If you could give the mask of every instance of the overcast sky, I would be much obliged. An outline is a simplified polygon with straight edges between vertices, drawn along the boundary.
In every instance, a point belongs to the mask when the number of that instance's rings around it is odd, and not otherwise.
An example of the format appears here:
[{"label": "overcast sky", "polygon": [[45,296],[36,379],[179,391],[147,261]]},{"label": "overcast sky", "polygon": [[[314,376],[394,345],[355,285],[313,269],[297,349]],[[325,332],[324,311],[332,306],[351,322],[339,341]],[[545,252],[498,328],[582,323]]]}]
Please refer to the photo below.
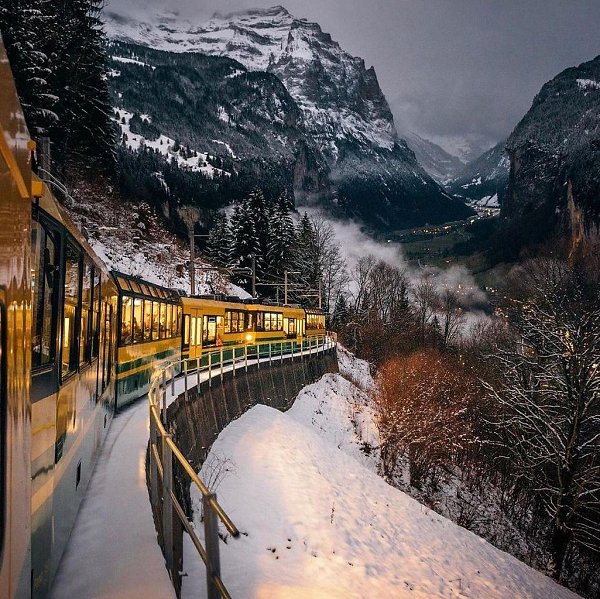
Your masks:
[{"label": "overcast sky", "polygon": [[530,106],[541,85],[565,68],[579,64],[600,54],[600,0],[266,0],[107,0],[108,10],[146,13],[152,4],[178,11],[186,17],[208,18],[217,10],[222,13],[248,7],[266,7],[280,3],[296,16],[317,22],[352,54],[361,56],[376,69],[380,82],[393,110],[399,131],[412,130],[450,148],[464,138],[485,149],[508,135]]}]

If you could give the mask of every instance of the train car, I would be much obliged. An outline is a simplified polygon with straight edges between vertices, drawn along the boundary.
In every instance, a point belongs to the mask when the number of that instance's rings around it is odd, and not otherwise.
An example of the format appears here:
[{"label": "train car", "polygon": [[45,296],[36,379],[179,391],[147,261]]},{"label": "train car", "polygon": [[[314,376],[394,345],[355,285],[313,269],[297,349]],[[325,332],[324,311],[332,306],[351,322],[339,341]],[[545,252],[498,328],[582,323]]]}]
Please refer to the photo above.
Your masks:
[{"label": "train car", "polygon": [[31,576],[33,597],[45,597],[57,569],[114,411],[117,290],[108,271],[45,185],[40,185],[40,195],[34,198],[31,227],[32,273],[31,372],[31,404],[32,420],[31,443],[31,525]]},{"label": "train car", "polygon": [[29,597],[31,573],[30,550],[31,537],[30,520],[31,490],[31,405],[30,400],[31,344],[28,332],[31,321],[30,228],[32,188],[29,137],[20,107],[5,51],[0,38],[0,597],[9,599]]},{"label": "train car", "polygon": [[306,337],[324,335],[326,331],[326,318],[323,310],[315,308],[309,308],[304,310],[305,314]]},{"label": "train car", "polygon": [[273,304],[261,304],[254,300],[248,302],[238,298],[219,296],[181,297],[183,315],[182,358],[201,359],[201,364],[206,366],[206,353],[222,347],[224,354],[224,360],[229,360],[234,349],[245,346],[255,347],[257,342],[271,341],[284,343],[285,351],[291,351],[292,343],[301,344],[305,335],[305,310],[297,306],[285,306]]},{"label": "train car", "polygon": [[0,494],[0,597],[9,599],[45,596],[56,571],[113,413],[115,364],[117,292],[110,275],[42,181],[32,173],[34,144],[30,141],[3,46],[0,39]]},{"label": "train car", "polygon": [[118,305],[118,342],[116,403],[119,408],[144,395],[148,390],[152,371],[168,362],[178,362],[181,357],[181,340],[182,310],[180,302],[181,295],[178,291],[170,289],[118,272],[113,272],[113,277],[118,289],[119,296]]}]

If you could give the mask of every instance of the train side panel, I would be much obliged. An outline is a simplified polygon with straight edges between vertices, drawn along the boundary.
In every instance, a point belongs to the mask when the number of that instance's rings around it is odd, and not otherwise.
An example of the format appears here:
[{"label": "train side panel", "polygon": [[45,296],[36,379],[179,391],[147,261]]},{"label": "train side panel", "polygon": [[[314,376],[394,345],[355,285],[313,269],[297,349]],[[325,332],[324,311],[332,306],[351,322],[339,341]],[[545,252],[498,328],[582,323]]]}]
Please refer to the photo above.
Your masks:
[{"label": "train side panel", "polygon": [[108,272],[52,195],[42,186],[43,195],[35,201],[32,230],[33,265],[32,384],[32,460],[31,545],[32,552],[31,575],[33,597],[45,597],[57,570],[114,411],[116,326],[115,319],[117,300],[116,289]]},{"label": "train side panel", "polygon": [[30,453],[31,413],[29,400],[31,347],[29,337],[31,314],[29,238],[30,234],[31,182],[28,143],[29,137],[19,104],[6,55],[0,38],[0,368],[0,597],[10,599],[30,597]]}]

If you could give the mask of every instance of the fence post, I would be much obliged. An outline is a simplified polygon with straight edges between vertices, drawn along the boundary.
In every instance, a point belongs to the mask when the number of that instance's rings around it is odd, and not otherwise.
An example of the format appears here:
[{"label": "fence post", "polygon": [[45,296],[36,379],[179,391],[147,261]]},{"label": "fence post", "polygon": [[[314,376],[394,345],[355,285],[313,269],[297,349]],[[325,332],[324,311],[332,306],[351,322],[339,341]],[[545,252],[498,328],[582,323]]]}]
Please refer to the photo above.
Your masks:
[{"label": "fence post", "polygon": [[185,400],[187,403],[188,399],[188,362],[186,359],[184,362],[184,394]]},{"label": "fence post", "polygon": [[209,387],[212,387],[212,352],[208,352],[208,365],[209,383]]},{"label": "fence post", "polygon": [[216,586],[213,581],[213,577],[220,577],[220,562],[219,547],[218,524],[217,516],[210,503],[211,499],[216,499],[216,494],[203,495],[204,520],[205,538],[207,561],[206,567],[207,575],[207,593],[208,599],[221,599]]},{"label": "fence post", "polygon": [[164,552],[167,568],[172,578],[173,560],[173,508],[171,495],[173,483],[172,458],[172,450],[167,440],[171,438],[171,434],[166,434],[163,438],[162,454],[163,476],[163,511],[162,516]]},{"label": "fence post", "polygon": [[269,342],[269,364],[272,365],[272,342]]},{"label": "fence post", "polygon": [[158,385],[161,392],[162,398],[163,411],[162,416],[163,422],[166,426],[167,420],[167,394],[166,375],[166,371],[163,370],[162,375],[162,385]]},{"label": "fence post", "polygon": [[224,353],[222,348],[220,351],[220,370],[221,382],[223,385],[224,367],[224,363],[223,365],[224,359]]},{"label": "fence post", "polygon": [[150,439],[151,445],[149,454],[150,468],[151,501],[153,510],[158,510],[158,469],[154,453],[151,448],[155,446],[158,451],[156,422],[155,422],[153,414],[152,406],[150,406]]},{"label": "fence post", "polygon": [[232,352],[232,365],[233,377],[237,376],[236,375],[236,370],[235,366],[236,360],[236,349],[237,348],[233,347]]},{"label": "fence post", "polygon": [[175,364],[173,364],[172,368],[171,387],[171,391],[173,398],[175,395],[175,376],[176,378]]},{"label": "fence post", "polygon": [[245,370],[247,373],[248,369],[248,345],[245,345]]},{"label": "fence post", "polygon": [[200,357],[197,357],[197,391],[199,394],[200,390]]},{"label": "fence post", "polygon": [[280,362],[282,365],[283,361],[283,340],[280,344]]}]

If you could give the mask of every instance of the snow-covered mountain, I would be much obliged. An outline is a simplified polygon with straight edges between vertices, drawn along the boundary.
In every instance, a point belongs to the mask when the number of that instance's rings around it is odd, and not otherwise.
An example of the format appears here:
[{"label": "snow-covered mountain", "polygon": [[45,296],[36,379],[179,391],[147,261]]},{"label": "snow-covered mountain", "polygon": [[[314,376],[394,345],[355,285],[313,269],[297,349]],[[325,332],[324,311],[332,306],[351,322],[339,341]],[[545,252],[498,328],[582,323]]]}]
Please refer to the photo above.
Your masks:
[{"label": "snow-covered mountain", "polygon": [[465,163],[458,157],[449,153],[440,146],[429,140],[424,138],[413,132],[407,132],[402,134],[411,150],[414,152],[418,162],[432,178],[442,185],[449,183],[465,167]]},{"label": "snow-covered mountain", "polygon": [[[107,31],[112,40],[149,47],[156,51],[198,56],[202,54],[237,61],[239,71],[222,76],[252,80],[253,71],[258,82],[263,73],[276,76],[283,84],[298,108],[302,119],[294,121],[298,132],[305,137],[305,142],[296,146],[307,156],[298,160],[296,155],[289,160],[293,168],[305,172],[306,162],[319,166],[321,174],[327,170],[327,184],[319,175],[318,198],[334,211],[359,219],[375,230],[385,231],[403,227],[463,218],[471,213],[467,207],[447,194],[418,163],[413,152],[397,134],[392,114],[373,68],[367,68],[363,60],[348,53],[315,23],[293,17],[285,8],[278,6],[273,8],[252,10],[221,16],[216,14],[208,23],[193,23],[168,13],[137,20],[108,12],[106,16]],[[217,96],[213,95],[223,134],[213,130],[212,138],[226,143],[229,148],[228,159],[239,150],[230,134],[237,125]],[[164,136],[174,138],[178,137],[162,126],[159,118],[152,121]],[[307,201],[306,190],[294,185],[297,201]],[[185,62],[183,58],[165,60],[161,63],[170,62],[172,69]],[[124,94],[120,108],[135,113]],[[148,69],[144,76],[150,78],[160,74]],[[164,86],[163,99],[174,91]],[[255,146],[262,144],[254,135]],[[271,148],[267,139],[263,147]],[[178,101],[183,95],[177,89]],[[196,125],[199,134],[203,124]],[[112,82],[119,85],[118,76]]]},{"label": "snow-covered mountain", "polygon": [[475,160],[465,166],[454,179],[447,184],[447,189],[454,195],[462,198],[476,209],[487,213],[499,211],[501,205],[507,189],[510,167],[510,162],[505,149],[506,142],[502,141]]}]

